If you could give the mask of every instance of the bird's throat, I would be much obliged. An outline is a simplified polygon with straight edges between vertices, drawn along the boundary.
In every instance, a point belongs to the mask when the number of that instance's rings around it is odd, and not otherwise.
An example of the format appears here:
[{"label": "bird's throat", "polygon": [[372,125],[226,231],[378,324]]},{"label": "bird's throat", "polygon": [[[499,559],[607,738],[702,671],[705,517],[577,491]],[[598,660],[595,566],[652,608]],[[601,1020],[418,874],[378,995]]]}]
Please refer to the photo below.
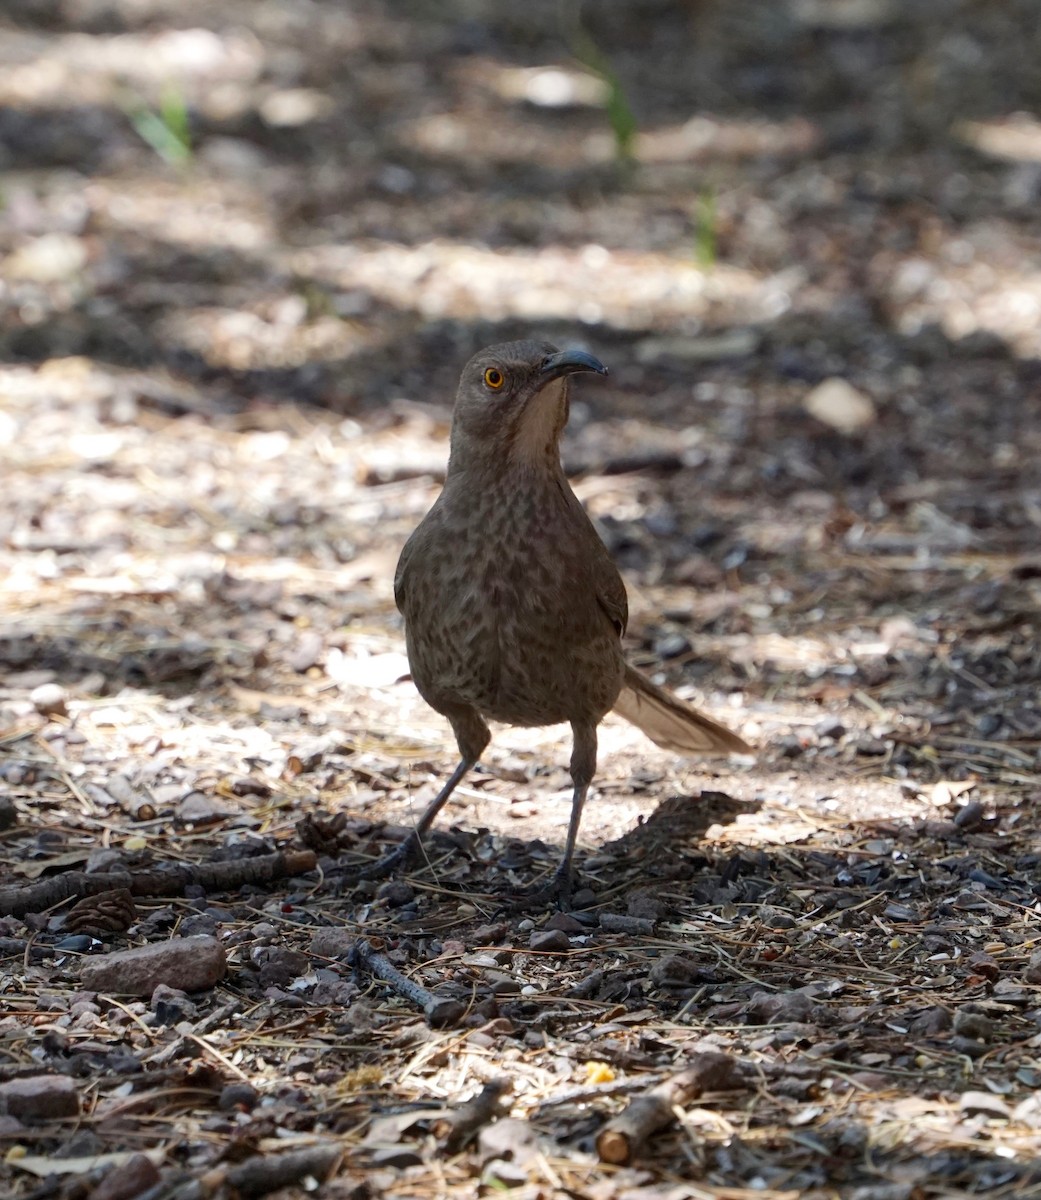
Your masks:
[{"label": "bird's throat", "polygon": [[567,380],[562,378],[549,383],[533,396],[517,419],[509,451],[511,459],[518,465],[538,466],[559,464],[559,439],[568,418],[568,395]]}]

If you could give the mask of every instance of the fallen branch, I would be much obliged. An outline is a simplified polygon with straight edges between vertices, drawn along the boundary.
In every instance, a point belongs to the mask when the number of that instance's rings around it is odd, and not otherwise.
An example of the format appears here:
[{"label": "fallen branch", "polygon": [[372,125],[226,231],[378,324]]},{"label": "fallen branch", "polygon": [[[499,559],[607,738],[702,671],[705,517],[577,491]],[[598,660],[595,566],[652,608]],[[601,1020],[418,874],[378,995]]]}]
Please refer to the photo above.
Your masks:
[{"label": "fallen branch", "polygon": [[225,1178],[228,1185],[241,1196],[258,1196],[299,1183],[307,1177],[312,1177],[321,1184],[335,1170],[345,1151],[340,1143],[324,1142],[301,1150],[271,1155],[258,1155],[228,1170]]},{"label": "fallen branch", "polygon": [[466,1006],[458,1001],[441,997],[404,976],[390,961],[385,954],[379,951],[370,942],[362,940],[354,945],[348,955],[348,963],[356,972],[364,971],[388,983],[395,993],[421,1008],[428,1023],[432,1028],[444,1028],[457,1024],[466,1011]]},{"label": "fallen branch", "polygon": [[501,1099],[513,1088],[509,1079],[499,1078],[488,1082],[476,1096],[439,1118],[433,1125],[434,1136],[444,1140],[444,1148],[449,1153],[454,1153],[464,1148],[479,1130],[496,1119],[500,1114]]},{"label": "fallen branch", "polygon": [[125,888],[132,896],[169,897],[183,894],[186,887],[199,886],[207,892],[233,890],[247,884],[266,884],[285,877],[304,874],[314,869],[317,859],[313,851],[292,851],[233,861],[202,864],[162,863],[146,870],[99,873],[66,872],[30,885],[0,890],[0,916],[20,916],[47,910],[70,899],[79,899]]},{"label": "fallen branch", "polygon": [[596,1147],[601,1161],[622,1166],[631,1162],[651,1135],[675,1121],[674,1109],[689,1103],[706,1091],[727,1089],[736,1086],[738,1062],[732,1056],[717,1052],[705,1052],[696,1055],[687,1069],[657,1085],[644,1095],[634,1099],[624,1111],[606,1124],[597,1136]]}]

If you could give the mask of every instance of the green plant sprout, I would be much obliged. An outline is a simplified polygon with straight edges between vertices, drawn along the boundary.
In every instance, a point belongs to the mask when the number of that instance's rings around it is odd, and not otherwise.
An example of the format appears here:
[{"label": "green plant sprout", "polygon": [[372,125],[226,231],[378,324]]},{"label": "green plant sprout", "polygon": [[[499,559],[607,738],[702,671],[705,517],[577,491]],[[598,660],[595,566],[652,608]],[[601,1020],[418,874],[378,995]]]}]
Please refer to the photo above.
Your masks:
[{"label": "green plant sprout", "polygon": [[606,111],[614,138],[616,159],[620,164],[631,165],[635,163],[635,141],[638,130],[637,120],[620,81],[609,60],[583,28],[576,24],[571,37],[571,49],[577,59],[584,67],[603,81],[607,88]]},{"label": "green plant sprout", "polygon": [[715,190],[710,186],[701,191],[695,202],[694,221],[694,256],[698,266],[705,270],[709,270],[716,264],[718,249],[717,243],[718,215]]},{"label": "green plant sprout", "polygon": [[192,160],[192,147],[188,108],[183,92],[171,83],[164,87],[157,110],[140,104],[129,111],[130,120],[137,134],[168,164],[177,168],[183,168]]}]

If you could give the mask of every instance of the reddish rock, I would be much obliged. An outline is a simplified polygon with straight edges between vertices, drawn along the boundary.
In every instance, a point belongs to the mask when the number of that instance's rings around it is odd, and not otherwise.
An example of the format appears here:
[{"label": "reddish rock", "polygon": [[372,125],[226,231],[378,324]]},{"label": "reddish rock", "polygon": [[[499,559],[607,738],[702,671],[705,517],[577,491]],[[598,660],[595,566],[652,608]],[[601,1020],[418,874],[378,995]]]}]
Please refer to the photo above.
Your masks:
[{"label": "reddish rock", "polygon": [[80,1107],[79,1097],[73,1079],[63,1075],[42,1075],[11,1081],[0,1086],[0,1112],[23,1121],[48,1120],[79,1115]]},{"label": "reddish rock", "polygon": [[190,993],[205,990],[216,985],[226,974],[226,956],[223,947],[216,938],[209,936],[194,936],[109,954],[86,962],[81,972],[82,986],[93,991],[150,997],[161,983]]},{"label": "reddish rock", "polygon": [[105,1175],[91,1193],[91,1200],[132,1200],[157,1184],[160,1179],[159,1171],[153,1162],[143,1154],[135,1154],[125,1162],[115,1167]]}]

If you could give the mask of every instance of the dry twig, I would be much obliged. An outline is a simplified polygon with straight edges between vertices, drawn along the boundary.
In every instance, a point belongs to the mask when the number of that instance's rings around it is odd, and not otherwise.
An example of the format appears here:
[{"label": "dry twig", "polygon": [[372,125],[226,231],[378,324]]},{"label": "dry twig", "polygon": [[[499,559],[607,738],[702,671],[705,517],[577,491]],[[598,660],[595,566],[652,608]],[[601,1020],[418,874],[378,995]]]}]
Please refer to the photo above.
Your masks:
[{"label": "dry twig", "polygon": [[644,1095],[633,1100],[623,1112],[607,1123],[597,1136],[596,1147],[601,1161],[616,1164],[627,1164],[639,1153],[646,1140],[653,1134],[673,1122],[675,1107],[685,1105],[707,1090],[725,1090],[735,1085],[737,1062],[732,1056],[716,1052],[705,1052],[697,1055],[687,1069],[657,1085]]},{"label": "dry twig", "polygon": [[370,941],[361,940],[353,947],[348,958],[349,964],[357,970],[363,970],[389,984],[395,993],[421,1008],[428,1023],[432,1028],[443,1028],[456,1025],[466,1011],[466,1006],[458,1001],[438,996],[405,976],[392,964],[387,956],[375,948]]}]

